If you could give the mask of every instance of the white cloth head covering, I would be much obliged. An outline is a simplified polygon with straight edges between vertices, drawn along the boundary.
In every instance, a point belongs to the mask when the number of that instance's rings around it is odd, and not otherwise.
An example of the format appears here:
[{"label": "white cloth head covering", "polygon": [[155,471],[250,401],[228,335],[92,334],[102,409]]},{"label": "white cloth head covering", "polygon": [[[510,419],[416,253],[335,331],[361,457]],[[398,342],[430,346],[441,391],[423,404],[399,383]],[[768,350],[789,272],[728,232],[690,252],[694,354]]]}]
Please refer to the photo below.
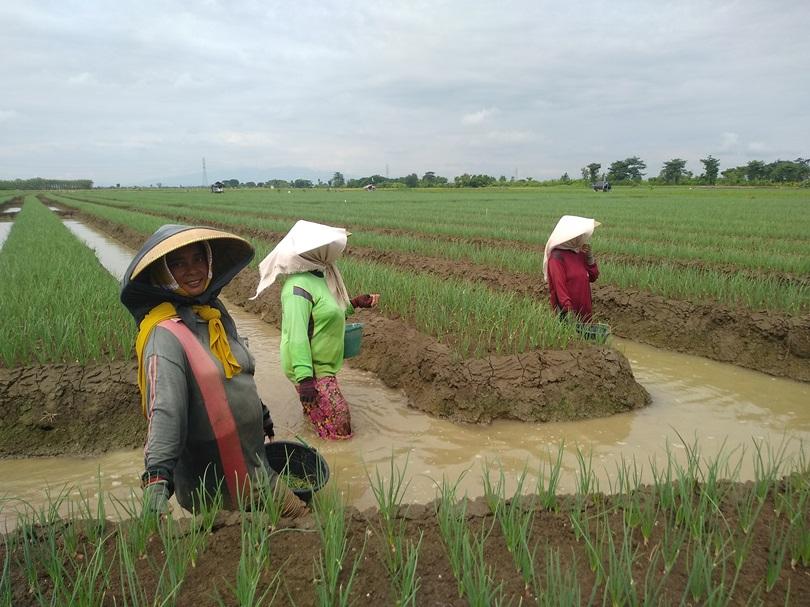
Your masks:
[{"label": "white cloth head covering", "polygon": [[300,219],[271,252],[260,262],[260,281],[254,299],[265,289],[272,285],[279,275],[292,274],[305,271],[318,270],[323,272],[329,289],[337,302],[346,306],[351,302],[341,275],[334,262],[339,258],[346,246],[349,233],[345,229],[320,224]]},{"label": "white cloth head covering", "polygon": [[565,244],[574,239],[578,239],[578,242],[573,247],[577,249],[587,242],[592,235],[595,228],[601,224],[593,219],[576,216],[565,215],[560,218],[550,236],[545,246],[543,264],[543,272],[545,281],[548,282],[548,273],[547,269],[549,256],[553,248],[573,248]]}]

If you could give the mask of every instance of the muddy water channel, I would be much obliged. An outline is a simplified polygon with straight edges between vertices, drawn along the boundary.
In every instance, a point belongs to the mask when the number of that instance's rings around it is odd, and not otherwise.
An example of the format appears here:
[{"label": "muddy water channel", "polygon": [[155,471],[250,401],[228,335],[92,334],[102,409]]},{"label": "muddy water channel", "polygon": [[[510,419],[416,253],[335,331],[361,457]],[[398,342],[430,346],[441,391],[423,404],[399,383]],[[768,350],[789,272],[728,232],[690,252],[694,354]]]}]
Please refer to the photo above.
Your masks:
[{"label": "muddy water channel", "polygon": [[[409,408],[403,394],[386,388],[374,375],[345,366],[339,377],[351,406],[355,438],[345,442],[321,442],[302,417],[296,393],[280,369],[278,354],[279,331],[254,316],[228,305],[241,333],[246,336],[257,361],[256,380],[262,397],[272,410],[279,439],[302,438],[323,452],[332,470],[332,480],[344,488],[348,502],[362,508],[374,504],[366,474],[377,467],[385,477],[392,454],[399,468],[407,464],[407,478],[411,479],[405,501],[425,502],[434,498],[436,485],[443,477],[459,482],[460,492],[474,496],[482,494],[481,472],[488,463],[497,475],[496,461],[507,474],[507,491],[513,490],[517,475],[527,469],[530,488],[541,464],[548,464],[564,441],[562,491],[576,490],[577,448],[592,454],[594,471],[603,490],[607,491],[621,459],[634,459],[647,470],[651,459],[666,463],[667,451],[682,461],[688,444],[697,439],[704,458],[731,452],[734,463],[744,453],[740,474],[743,479],[752,477],[753,441],[767,441],[774,449],[783,444],[787,455],[793,457],[810,438],[810,385],[777,378],[697,357],[664,351],[615,338],[612,344],[630,359],[636,379],[652,394],[652,405],[634,412],[586,421],[540,424],[500,420],[488,426],[458,425]],[[34,504],[44,501],[48,485],[53,495],[66,483],[93,495],[100,488],[122,498],[137,486],[142,464],[141,451],[125,451],[97,457],[0,460],[0,474],[5,495],[12,498],[0,514],[0,525],[11,521],[14,504],[22,499]],[[132,252],[73,220],[64,223],[96,252],[103,264],[116,276],[121,276],[132,256]]]}]

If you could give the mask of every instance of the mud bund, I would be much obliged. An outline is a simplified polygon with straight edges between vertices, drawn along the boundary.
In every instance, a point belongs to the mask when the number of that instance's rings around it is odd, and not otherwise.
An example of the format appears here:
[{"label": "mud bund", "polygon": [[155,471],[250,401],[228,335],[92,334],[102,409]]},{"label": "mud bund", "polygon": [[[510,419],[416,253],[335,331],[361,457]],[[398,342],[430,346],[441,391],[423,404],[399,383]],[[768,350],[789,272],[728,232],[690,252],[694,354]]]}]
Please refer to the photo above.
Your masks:
[{"label": "mud bund", "polygon": [[[449,347],[401,322],[363,310],[353,317],[364,323],[363,346],[361,353],[350,361],[351,366],[375,373],[387,386],[402,390],[408,395],[410,405],[433,415],[459,422],[486,423],[498,418],[546,422],[600,417],[641,407],[649,403],[649,395],[634,379],[629,362],[621,353],[606,347],[587,346],[579,349],[534,351],[519,355],[493,356],[482,359],[459,359]],[[224,296],[251,312],[260,314],[265,321],[280,325],[279,285],[274,285],[253,302],[247,299],[255,293],[258,278],[252,273],[242,273],[226,289]]]},{"label": "mud bund", "polygon": [[116,362],[112,363],[84,366],[58,364],[6,369],[0,368],[0,456],[44,456],[68,453],[83,454],[123,448],[135,448],[143,445],[146,431],[146,423],[142,415],[136,379],[136,367],[134,362]]}]

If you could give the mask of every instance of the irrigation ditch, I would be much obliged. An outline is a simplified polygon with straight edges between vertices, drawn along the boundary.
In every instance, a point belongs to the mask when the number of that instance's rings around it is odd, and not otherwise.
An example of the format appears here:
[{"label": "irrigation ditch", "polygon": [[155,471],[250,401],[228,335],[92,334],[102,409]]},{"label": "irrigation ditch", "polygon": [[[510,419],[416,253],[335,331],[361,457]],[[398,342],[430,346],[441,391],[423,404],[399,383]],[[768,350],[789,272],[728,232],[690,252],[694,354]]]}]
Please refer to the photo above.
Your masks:
[{"label": "irrigation ditch", "polygon": [[[271,496],[252,513],[218,513],[216,507],[187,519],[157,521],[141,515],[136,495],[129,502],[56,491],[45,505],[23,510],[15,531],[3,535],[0,544],[0,605],[72,604],[139,605],[260,604],[329,605],[354,603],[416,605],[744,604],[797,605],[810,593],[810,471],[803,451],[788,459],[781,447],[755,442],[753,452],[724,451],[706,457],[697,442],[684,441],[685,463],[675,456],[651,465],[652,482],[641,483],[643,462],[621,460],[610,487],[597,485],[592,456],[577,449],[575,494],[558,496],[563,446],[536,470],[537,483],[519,479],[513,494],[502,470],[490,466],[480,480],[485,497],[469,501],[457,490],[458,480],[436,478],[437,500],[426,504],[403,504],[411,472],[394,464],[369,472],[377,506],[363,511],[345,506],[335,484],[318,497],[309,516],[296,520],[279,519]],[[546,404],[521,402],[522,395],[541,386],[558,399],[562,375],[616,392],[618,397],[644,404],[647,393],[624,380],[625,356],[607,348],[594,347],[472,360],[460,359],[445,346],[399,321],[364,311],[364,353],[352,365],[372,371],[404,390],[429,413],[459,421],[479,422],[505,416],[537,421],[560,419]],[[34,441],[54,444],[53,453],[141,445],[142,430],[132,361],[89,365],[43,365],[0,371],[0,403],[0,420],[15,416],[15,405],[30,404],[23,417],[29,434],[14,435],[6,444],[18,444],[20,453]],[[254,303],[246,301],[255,289],[255,280],[242,275],[227,289],[227,298],[272,323],[278,320],[277,298],[273,292]],[[85,214],[80,218],[134,248],[145,236]],[[564,414],[573,419],[606,413],[573,406]],[[752,482],[738,482],[743,457],[754,472]],[[469,390],[466,409],[449,394]],[[516,403],[505,412],[492,395]],[[121,523],[106,520],[115,512]]]}]

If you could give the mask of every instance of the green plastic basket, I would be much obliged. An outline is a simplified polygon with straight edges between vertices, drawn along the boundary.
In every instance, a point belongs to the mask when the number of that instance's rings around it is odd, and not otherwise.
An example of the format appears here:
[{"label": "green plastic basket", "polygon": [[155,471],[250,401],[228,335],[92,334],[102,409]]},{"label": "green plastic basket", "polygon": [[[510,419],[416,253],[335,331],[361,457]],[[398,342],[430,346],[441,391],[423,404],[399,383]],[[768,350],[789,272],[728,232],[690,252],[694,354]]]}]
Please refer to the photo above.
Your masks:
[{"label": "green plastic basket", "polygon": [[348,323],[345,325],[344,342],[344,358],[350,358],[359,354],[361,349],[363,323]]},{"label": "green plastic basket", "polygon": [[584,339],[602,344],[606,342],[611,333],[609,325],[604,323],[577,323],[576,329]]}]

